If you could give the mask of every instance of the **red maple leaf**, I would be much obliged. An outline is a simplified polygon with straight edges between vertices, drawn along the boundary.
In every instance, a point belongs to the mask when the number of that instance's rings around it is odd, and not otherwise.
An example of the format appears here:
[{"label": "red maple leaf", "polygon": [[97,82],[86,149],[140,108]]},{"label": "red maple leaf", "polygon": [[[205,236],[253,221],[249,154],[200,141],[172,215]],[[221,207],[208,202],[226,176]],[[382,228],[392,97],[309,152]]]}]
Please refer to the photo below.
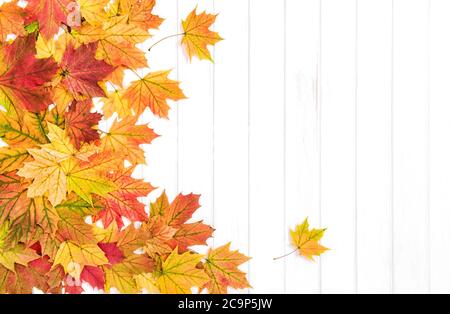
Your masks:
[{"label": "red maple leaf", "polygon": [[66,114],[66,130],[68,135],[73,143],[77,149],[80,149],[82,143],[90,143],[94,141],[99,139],[99,135],[97,131],[92,127],[96,126],[101,119],[102,115],[98,113],[91,113],[92,103],[89,99],[89,101],[82,101],[80,102],[74,101],[69,108],[68,112]]},{"label": "red maple leaf", "polygon": [[62,83],[76,99],[82,99],[80,96],[97,97],[101,97],[105,96],[105,92],[98,84],[98,82],[104,79],[114,71],[114,67],[102,61],[95,59],[98,43],[91,43],[86,45],[83,45],[76,49],[70,44],[67,48],[61,62],[61,69]]},{"label": "red maple leaf", "polygon": [[116,243],[97,243],[100,248],[105,254],[110,264],[113,265],[117,264],[123,261],[125,257],[124,257],[123,253],[118,247]]},{"label": "red maple leaf", "polygon": [[115,183],[118,189],[110,193],[104,201],[104,210],[99,213],[94,219],[94,221],[102,220],[105,227],[107,227],[115,220],[120,229],[123,226],[122,216],[133,222],[140,222],[144,221],[149,217],[145,211],[145,205],[138,200],[138,198],[147,196],[155,189],[150,184],[140,180],[133,179],[131,176],[135,168],[131,167],[112,174],[108,174],[110,181]]},{"label": "red maple leaf", "polygon": [[45,109],[52,102],[49,94],[45,86],[54,76],[57,71],[57,64],[51,59],[35,59],[35,39],[32,35],[27,37],[20,37],[4,49],[4,56],[5,70],[0,76],[1,96],[12,104],[18,105],[27,110],[34,112],[39,112]]},{"label": "red maple leaf", "polygon": [[92,266],[85,266],[81,274],[81,280],[91,285],[91,287],[100,289],[104,289],[105,283],[105,276],[104,272],[101,268]]},{"label": "red maple leaf", "polygon": [[168,226],[179,227],[188,221],[192,216],[200,207],[199,201],[200,199],[200,195],[191,194],[185,195],[179,194],[175,199],[170,205],[164,213],[164,217]]},{"label": "red maple leaf", "polygon": [[26,8],[27,12],[33,16],[39,23],[39,28],[40,34],[44,35],[48,39],[57,34],[61,25],[64,23],[67,23],[67,18],[69,13],[70,4],[73,3],[73,0],[28,0],[28,4]]}]

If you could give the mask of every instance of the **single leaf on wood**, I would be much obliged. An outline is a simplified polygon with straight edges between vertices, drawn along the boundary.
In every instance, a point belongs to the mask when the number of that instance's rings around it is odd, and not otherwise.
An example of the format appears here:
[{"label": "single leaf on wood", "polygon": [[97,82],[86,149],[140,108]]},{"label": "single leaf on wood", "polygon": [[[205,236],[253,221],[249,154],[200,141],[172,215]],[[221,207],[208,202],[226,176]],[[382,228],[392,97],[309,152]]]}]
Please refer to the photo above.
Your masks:
[{"label": "single leaf on wood", "polygon": [[184,32],[182,40],[182,44],[186,52],[188,57],[191,61],[194,56],[199,58],[200,60],[205,59],[213,61],[210,51],[208,50],[208,46],[212,46],[222,40],[218,33],[210,30],[216,19],[217,15],[208,14],[204,12],[200,14],[196,13],[197,9],[196,7],[189,15],[185,21],[182,21],[182,25]]},{"label": "single leaf on wood", "polygon": [[322,238],[326,230],[327,229],[314,229],[310,230],[308,220],[307,218],[301,225],[297,225],[295,229],[290,231],[292,244],[297,250],[301,256],[313,261],[315,256],[319,256],[325,252],[329,249],[321,245],[319,242]]}]

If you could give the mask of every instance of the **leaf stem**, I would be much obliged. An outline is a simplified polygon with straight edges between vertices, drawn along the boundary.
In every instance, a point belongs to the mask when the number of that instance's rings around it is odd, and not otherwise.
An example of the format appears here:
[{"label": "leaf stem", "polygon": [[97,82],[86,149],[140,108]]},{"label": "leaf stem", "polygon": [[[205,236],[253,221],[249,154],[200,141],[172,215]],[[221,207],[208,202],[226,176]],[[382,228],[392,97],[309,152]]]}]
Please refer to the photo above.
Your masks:
[{"label": "leaf stem", "polygon": [[289,256],[293,254],[299,250],[297,249],[295,249],[295,250],[289,253],[279,257],[277,257],[273,259],[274,261],[277,260],[288,257]]},{"label": "leaf stem", "polygon": [[178,33],[180,34],[175,34],[167,36],[161,39],[152,45],[148,50],[149,51],[150,51],[156,46],[162,42],[168,39],[181,36],[186,35],[186,33]]}]

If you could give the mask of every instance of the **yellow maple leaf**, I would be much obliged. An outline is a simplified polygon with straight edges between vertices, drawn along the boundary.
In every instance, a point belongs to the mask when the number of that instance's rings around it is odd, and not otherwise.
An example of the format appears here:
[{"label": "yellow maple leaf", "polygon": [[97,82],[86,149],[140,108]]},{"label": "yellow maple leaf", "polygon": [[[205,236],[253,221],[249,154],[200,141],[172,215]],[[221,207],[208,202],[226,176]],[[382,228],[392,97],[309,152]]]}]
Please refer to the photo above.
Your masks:
[{"label": "yellow maple leaf", "polygon": [[134,254],[123,261],[110,267],[105,268],[105,291],[110,292],[111,288],[116,288],[120,292],[126,294],[131,294],[140,292],[141,290],[138,286],[136,280],[136,276],[142,273],[147,273],[152,271],[153,266],[153,262],[147,257],[142,255],[138,255]]},{"label": "yellow maple leaf", "polygon": [[106,257],[104,252],[95,244],[85,244],[81,245],[70,241],[66,241],[61,244],[55,258],[53,266],[59,265],[63,266],[66,273],[70,275],[77,280],[79,280],[81,273],[85,266],[99,266],[108,264],[108,260]]},{"label": "yellow maple leaf", "polygon": [[15,273],[15,264],[19,264],[25,266],[30,262],[39,258],[39,256],[35,251],[20,244],[16,246],[10,250],[4,251],[0,251],[0,264]]},{"label": "yellow maple leaf", "polygon": [[36,42],[36,50],[37,52],[36,57],[40,59],[44,59],[49,58],[55,55],[56,51],[56,42],[53,38],[47,39],[46,40],[43,36],[39,36]]},{"label": "yellow maple leaf", "polygon": [[296,247],[296,251],[298,251],[300,255],[310,260],[314,261],[314,256],[319,256],[325,252],[329,249],[321,245],[319,242],[322,238],[326,230],[327,229],[314,229],[310,230],[308,220],[307,218],[301,225],[297,225],[295,229],[290,231],[291,237],[292,245]]},{"label": "yellow maple leaf", "polygon": [[151,73],[136,81],[134,81],[124,94],[124,98],[128,100],[131,107],[138,116],[142,114],[148,106],[154,114],[160,117],[167,118],[170,108],[167,102],[168,99],[175,101],[181,100],[186,98],[179,86],[179,82],[171,80],[168,77],[171,71],[161,71],[157,72]]},{"label": "yellow maple leaf", "polygon": [[[89,156],[94,153],[88,149],[84,151],[80,152],[75,149],[66,135],[65,131],[56,126],[48,123],[49,132],[47,136],[50,143],[41,145],[41,149],[32,148],[27,150],[34,159],[34,161],[28,162],[18,171],[18,175],[28,179],[33,179],[33,183],[30,186],[27,193],[28,197],[33,198],[48,195],[49,200],[53,206],[60,205],[62,201],[66,199],[66,195],[68,190],[68,171],[75,167],[77,159],[86,161]],[[75,165],[69,169],[67,165]]]},{"label": "yellow maple leaf", "polygon": [[26,149],[22,148],[0,148],[0,174],[6,173],[12,171],[22,167],[23,163],[28,160],[30,156]]},{"label": "yellow maple leaf", "polygon": [[177,247],[163,263],[162,268],[157,274],[156,284],[162,293],[173,294],[188,294],[192,293],[192,288],[196,287],[200,288],[209,281],[209,278],[203,269],[196,268],[202,259],[202,255],[197,254],[193,254],[189,252],[179,255]]},{"label": "yellow maple leaf", "polygon": [[136,116],[129,116],[120,121],[116,120],[109,131],[102,139],[102,149],[105,151],[111,151],[115,153],[121,153],[125,159],[134,164],[138,164],[145,163],[145,156],[144,152],[140,146],[142,144],[150,144],[157,136],[152,129],[145,125],[136,125],[138,117]]},{"label": "yellow maple leaf", "polygon": [[213,61],[210,51],[208,50],[208,46],[214,45],[223,39],[219,35],[218,33],[210,30],[211,26],[215,22],[217,15],[209,14],[205,12],[198,15],[195,8],[189,15],[185,21],[182,21],[182,25],[184,32],[182,40],[182,44],[190,61],[191,61],[194,56],[198,57],[200,60],[204,59]]},{"label": "yellow maple leaf", "polygon": [[92,25],[102,25],[106,18],[106,13],[105,9],[106,5],[111,1],[109,0],[77,0],[78,4],[79,4],[81,13],[88,23]]},{"label": "yellow maple leaf", "polygon": [[25,163],[25,165],[18,171],[18,175],[28,179],[33,179],[33,183],[29,186],[27,194],[29,198],[33,198],[46,195],[48,192],[48,198],[53,206],[57,206],[66,198],[67,188],[66,176],[61,166],[60,160],[54,155],[45,150],[39,149],[29,149],[28,151],[34,159],[34,161]]},{"label": "yellow maple leaf", "polygon": [[145,273],[143,274],[135,275],[134,278],[135,279],[138,290],[150,294],[159,294],[159,290],[157,286],[156,287],[156,282],[155,278],[152,273]]}]

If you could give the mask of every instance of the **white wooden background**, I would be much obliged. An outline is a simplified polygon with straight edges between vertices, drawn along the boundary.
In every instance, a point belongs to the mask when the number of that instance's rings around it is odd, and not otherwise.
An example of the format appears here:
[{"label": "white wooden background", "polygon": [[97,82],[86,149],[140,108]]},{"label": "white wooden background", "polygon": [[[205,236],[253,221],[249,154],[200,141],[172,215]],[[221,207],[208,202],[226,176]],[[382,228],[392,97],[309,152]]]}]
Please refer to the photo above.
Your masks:
[{"label": "white wooden background", "polygon": [[[179,102],[167,122],[150,118],[152,125],[162,137],[146,148],[149,164],[142,173],[173,197],[179,192],[203,194],[202,208],[196,216],[214,225],[217,230],[211,244],[220,245],[232,241],[233,245],[254,258],[243,270],[248,270],[253,293],[353,293],[450,292],[450,0],[159,0],[155,12],[167,18],[160,34],[151,41],[179,31],[179,23],[199,2],[199,9],[220,13],[215,27],[225,39],[214,50],[215,64],[196,61],[190,65],[174,40],[168,40],[154,48],[148,57],[154,70],[175,68],[172,78],[180,80],[189,100]],[[315,264],[294,256],[275,262],[272,258],[290,251],[288,230],[307,216],[313,226],[329,227],[323,243],[332,249]]]}]

